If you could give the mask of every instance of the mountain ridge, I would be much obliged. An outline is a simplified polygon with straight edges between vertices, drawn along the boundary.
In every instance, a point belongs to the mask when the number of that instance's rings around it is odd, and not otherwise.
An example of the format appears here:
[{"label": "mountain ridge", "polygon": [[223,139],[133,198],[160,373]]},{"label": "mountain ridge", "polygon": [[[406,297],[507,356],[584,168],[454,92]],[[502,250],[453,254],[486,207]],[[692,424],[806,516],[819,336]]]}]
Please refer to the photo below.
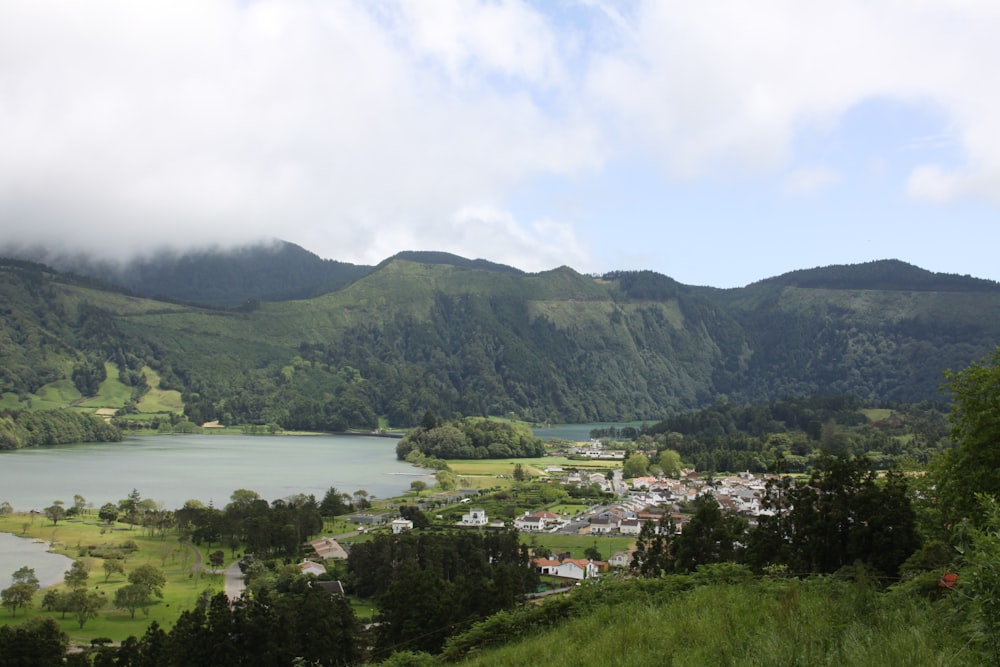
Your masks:
[{"label": "mountain ridge", "polygon": [[[852,394],[873,401],[942,400],[938,390],[944,369],[964,367],[991,352],[1000,340],[1000,293],[979,279],[941,277],[894,260],[814,271],[727,290],[688,286],[653,271],[618,271],[590,277],[565,266],[535,274],[442,253],[395,255],[337,288],[309,298],[244,302],[238,307],[157,301],[106,289],[34,265],[0,264],[0,293],[8,310],[0,329],[0,385],[6,407],[23,407],[48,384],[89,376],[110,362],[134,389],[133,404],[141,404],[143,375],[156,371],[163,389],[181,392],[187,417],[197,423],[219,418],[224,423],[274,423],[286,428],[338,430],[349,427],[375,428],[380,418],[397,427],[416,423],[428,409],[441,416],[498,415],[538,422],[579,422],[654,419],[721,400],[748,402],[825,393]],[[943,282],[951,289],[927,289]]]}]

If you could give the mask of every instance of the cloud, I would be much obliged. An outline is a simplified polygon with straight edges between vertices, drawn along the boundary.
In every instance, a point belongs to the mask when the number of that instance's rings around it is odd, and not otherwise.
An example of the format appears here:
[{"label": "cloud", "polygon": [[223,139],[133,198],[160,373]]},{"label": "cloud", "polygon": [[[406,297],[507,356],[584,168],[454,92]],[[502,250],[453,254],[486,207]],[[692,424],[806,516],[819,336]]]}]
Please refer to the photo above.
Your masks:
[{"label": "cloud", "polygon": [[785,194],[797,196],[813,194],[828,188],[838,182],[841,178],[840,172],[826,166],[817,166],[797,169],[786,178],[783,184],[783,190]]},{"label": "cloud", "polygon": [[[869,100],[884,99],[939,115],[947,145],[914,136],[905,191],[916,200],[944,202],[967,196],[1000,201],[1000,91],[990,84],[1000,60],[1000,7],[990,0],[845,0],[831,4],[781,0],[669,3],[653,0],[551,4],[514,0],[352,1],[288,0],[53,0],[0,2],[0,243],[41,242],[113,256],[155,252],[157,248],[241,242],[275,235],[340,260],[372,263],[403,249],[444,249],[527,267],[587,262],[592,253],[577,221],[542,209],[514,216],[511,200],[521,188],[549,178],[590,183],[611,165],[656,163],[666,179],[726,180],[829,161],[803,152],[802,136],[832,134],[848,112]],[[792,174],[776,193],[803,194],[833,184],[838,174],[815,166]],[[622,236],[644,237],[618,218]],[[568,190],[584,209],[589,194]]]},{"label": "cloud", "polygon": [[[533,86],[553,87],[563,74],[547,24],[531,7],[517,3],[434,3],[431,17],[413,12],[413,5],[262,0],[251,3],[176,1],[136,3],[98,2],[5,3],[0,5],[0,203],[5,242],[45,241],[110,255],[152,251],[161,246],[238,242],[271,235],[286,238],[338,259],[378,261],[374,253],[441,246],[468,202],[499,201],[512,188],[537,173],[571,173],[600,163],[593,130],[586,118],[547,114],[532,97]],[[509,221],[494,247],[518,246],[533,224]]]},{"label": "cloud", "polygon": [[949,125],[941,130],[955,136],[974,169],[989,172],[990,189],[1000,191],[1000,169],[992,168],[1000,151],[1000,92],[987,84],[1000,59],[1000,45],[994,37],[1000,26],[1000,13],[993,2],[929,0],[913,3],[855,0],[832,3],[805,3],[794,0],[766,0],[754,3],[725,0],[707,3],[667,3],[645,0],[638,3],[614,47],[596,56],[588,74],[587,91],[593,104],[614,119],[614,127],[621,139],[657,158],[672,175],[696,179],[721,170],[739,173],[776,170],[793,158],[797,138],[807,131],[830,132],[848,111],[871,99],[890,99],[902,104],[939,111]]}]

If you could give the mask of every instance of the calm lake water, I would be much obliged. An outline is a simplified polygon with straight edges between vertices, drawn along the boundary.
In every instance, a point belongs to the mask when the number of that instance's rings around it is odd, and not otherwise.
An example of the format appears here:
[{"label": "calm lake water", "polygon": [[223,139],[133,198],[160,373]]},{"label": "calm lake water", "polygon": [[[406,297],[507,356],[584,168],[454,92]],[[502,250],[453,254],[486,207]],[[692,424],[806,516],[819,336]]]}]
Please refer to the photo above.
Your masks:
[{"label": "calm lake water", "polygon": [[12,584],[12,573],[24,566],[33,568],[41,586],[45,587],[62,581],[66,570],[70,567],[73,561],[66,556],[46,552],[47,545],[30,539],[21,538],[7,533],[0,533],[0,589],[6,588]]},{"label": "calm lake water", "polygon": [[395,459],[396,439],[360,436],[250,436],[217,434],[134,436],[120,443],[81,444],[0,451],[0,502],[7,501],[18,511],[42,510],[58,499],[71,506],[75,493],[83,496],[94,508],[123,499],[134,489],[168,509],[177,509],[191,498],[220,507],[228,503],[234,489],[251,489],[269,501],[299,493],[314,494],[320,501],[330,486],[347,493],[362,489],[379,498],[402,495],[415,479],[432,480],[425,471]]}]

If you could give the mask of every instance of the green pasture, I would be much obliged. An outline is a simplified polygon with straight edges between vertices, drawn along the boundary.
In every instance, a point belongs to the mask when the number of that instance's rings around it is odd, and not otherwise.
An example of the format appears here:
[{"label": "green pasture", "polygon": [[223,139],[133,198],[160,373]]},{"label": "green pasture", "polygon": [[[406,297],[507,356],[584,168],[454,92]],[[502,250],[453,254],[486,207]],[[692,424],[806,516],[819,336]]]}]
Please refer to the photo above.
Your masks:
[{"label": "green pasture", "polygon": [[97,396],[78,404],[83,407],[102,408],[121,408],[132,398],[132,388],[120,382],[118,378],[118,369],[115,364],[108,362],[105,365],[107,377],[101,384]]},{"label": "green pasture", "polygon": [[561,503],[548,507],[547,510],[555,514],[572,516],[587,510],[590,506],[588,504],[578,503]]},{"label": "green pasture", "polygon": [[180,392],[175,390],[164,390],[160,388],[160,376],[155,370],[147,366],[142,369],[147,381],[149,389],[137,404],[137,408],[140,413],[158,413],[181,412],[184,407]]},{"label": "green pasture", "polygon": [[[170,628],[183,610],[192,608],[202,591],[210,589],[213,593],[222,589],[222,576],[202,571],[195,563],[207,561],[207,548],[201,556],[197,547],[179,543],[174,536],[150,537],[139,529],[129,529],[126,524],[115,524],[114,531],[100,524],[94,515],[79,521],[61,521],[55,527],[49,519],[19,513],[0,517],[0,531],[51,543],[54,551],[78,560],[89,546],[108,551],[121,548],[129,540],[139,547],[125,559],[126,576],[114,573],[106,583],[102,557],[82,556],[89,569],[89,587],[105,596],[108,602],[96,618],[89,619],[81,630],[75,615],[41,610],[41,603],[47,588],[35,593],[31,608],[17,611],[16,618],[6,609],[0,610],[0,624],[18,624],[30,618],[45,617],[54,619],[75,643],[87,643],[95,637],[110,637],[117,642],[131,635],[141,636],[150,622],[155,620],[164,628]],[[162,571],[167,580],[163,599],[156,599],[147,616],[138,610],[133,621],[127,611],[115,609],[111,603],[116,589],[127,583],[126,574],[142,564],[150,564]],[[229,560],[230,552],[224,549]]]},{"label": "green pasture", "polygon": [[607,560],[616,552],[629,550],[634,544],[635,540],[629,537],[599,537],[588,535],[569,535],[542,533],[523,533],[520,540],[530,547],[539,546],[546,546],[554,552],[569,552],[572,558],[584,558],[586,549],[595,546],[600,552],[603,560]]},{"label": "green pasture", "polygon": [[512,476],[516,464],[520,463],[528,474],[532,476],[547,476],[544,469],[549,466],[560,466],[565,469],[608,470],[616,469],[621,467],[621,461],[574,460],[564,457],[540,457],[538,458],[481,459],[452,459],[447,461],[450,468],[458,475],[479,475]]},{"label": "green pasture", "polygon": [[866,408],[859,411],[871,422],[877,422],[892,416],[894,410],[882,408]]}]

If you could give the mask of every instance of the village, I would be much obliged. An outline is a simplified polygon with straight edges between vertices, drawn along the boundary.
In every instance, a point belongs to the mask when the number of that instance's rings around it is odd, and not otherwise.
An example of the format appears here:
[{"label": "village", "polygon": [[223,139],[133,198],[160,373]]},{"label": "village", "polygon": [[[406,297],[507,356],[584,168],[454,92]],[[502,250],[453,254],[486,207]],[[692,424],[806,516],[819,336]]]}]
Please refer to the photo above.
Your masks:
[{"label": "village", "polygon": [[[575,513],[555,512],[544,506],[525,511],[514,518],[489,516],[487,510],[475,504],[480,492],[475,489],[461,489],[445,495],[447,505],[464,507],[458,521],[449,521],[443,513],[435,514],[431,525],[436,528],[492,530],[514,529],[526,536],[536,536],[532,543],[538,545],[537,537],[548,535],[578,535],[599,538],[629,538],[629,548],[614,551],[607,559],[573,557],[571,553],[541,547],[531,557],[537,573],[564,580],[571,584],[630,567],[636,540],[647,523],[656,531],[669,524],[680,532],[690,519],[689,507],[700,496],[712,496],[723,511],[740,514],[753,524],[758,516],[769,511],[761,504],[770,475],[755,475],[748,472],[734,475],[704,475],[692,469],[683,469],[678,477],[648,475],[624,480],[621,466],[600,470],[584,469],[568,470],[563,466],[551,465],[544,468],[544,476],[533,481],[570,487],[587,487],[600,490],[603,500]],[[395,511],[357,513],[348,517],[362,535],[372,532],[389,532],[396,534],[415,530],[414,521]],[[323,537],[310,543],[314,554],[301,564],[302,572],[320,574],[326,570],[319,564],[326,560],[347,559],[349,551],[334,538]],[[619,462],[626,458],[625,452],[605,449],[598,440],[571,450],[574,456]],[[442,500],[425,500],[415,505],[422,513],[440,510]]]}]

